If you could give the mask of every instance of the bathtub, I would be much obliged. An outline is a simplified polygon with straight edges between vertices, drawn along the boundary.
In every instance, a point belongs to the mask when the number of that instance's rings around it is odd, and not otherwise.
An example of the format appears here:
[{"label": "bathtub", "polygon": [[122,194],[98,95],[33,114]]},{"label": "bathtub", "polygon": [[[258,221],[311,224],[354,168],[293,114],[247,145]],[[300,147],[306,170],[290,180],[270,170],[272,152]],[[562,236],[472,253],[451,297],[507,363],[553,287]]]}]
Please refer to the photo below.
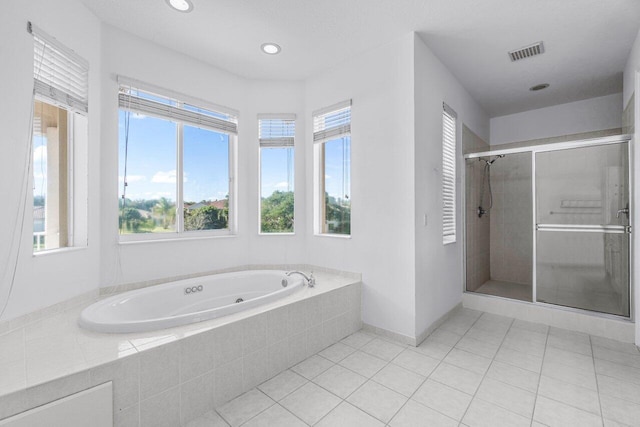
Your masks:
[{"label": "bathtub", "polygon": [[124,333],[148,331],[167,328],[217,318],[271,302],[286,297],[304,286],[303,278],[299,275],[287,276],[284,271],[272,270],[252,270],[212,275],[177,281],[126,292],[101,300],[84,309],[81,313],[78,322],[81,327],[92,331],[108,333]]}]

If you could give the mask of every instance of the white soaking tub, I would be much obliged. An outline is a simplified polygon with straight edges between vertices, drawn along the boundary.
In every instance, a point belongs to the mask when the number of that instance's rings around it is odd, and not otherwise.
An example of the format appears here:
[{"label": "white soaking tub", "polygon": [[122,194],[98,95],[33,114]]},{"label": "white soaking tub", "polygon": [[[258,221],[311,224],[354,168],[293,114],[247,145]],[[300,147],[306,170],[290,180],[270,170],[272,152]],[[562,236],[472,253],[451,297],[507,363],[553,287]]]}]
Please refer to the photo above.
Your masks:
[{"label": "white soaking tub", "polygon": [[83,310],[78,321],[81,327],[92,331],[110,333],[125,333],[157,330],[217,318],[271,302],[284,297],[302,288],[305,283],[300,275],[287,276],[284,271],[270,270],[252,270],[206,276],[176,281],[122,293],[97,302]]}]

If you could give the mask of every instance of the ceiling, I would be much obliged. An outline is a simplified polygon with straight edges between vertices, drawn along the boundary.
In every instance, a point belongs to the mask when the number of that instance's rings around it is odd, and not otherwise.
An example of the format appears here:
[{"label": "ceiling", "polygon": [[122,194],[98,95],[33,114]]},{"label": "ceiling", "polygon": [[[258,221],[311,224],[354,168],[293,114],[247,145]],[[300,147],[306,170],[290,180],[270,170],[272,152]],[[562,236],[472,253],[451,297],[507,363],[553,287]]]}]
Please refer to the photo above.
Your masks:
[{"label": "ceiling", "polygon": [[[355,56],[373,49],[415,30],[491,117],[620,92],[622,88],[622,71],[640,26],[640,0],[301,0],[193,0],[194,10],[186,14],[173,11],[164,0],[81,0],[104,22],[244,77],[255,79],[304,80]],[[540,41],[544,41],[546,53],[511,64],[506,52]],[[260,45],[268,40],[282,45],[282,52],[274,57],[260,52]],[[551,88],[534,93],[527,88],[539,83],[549,83]]]}]

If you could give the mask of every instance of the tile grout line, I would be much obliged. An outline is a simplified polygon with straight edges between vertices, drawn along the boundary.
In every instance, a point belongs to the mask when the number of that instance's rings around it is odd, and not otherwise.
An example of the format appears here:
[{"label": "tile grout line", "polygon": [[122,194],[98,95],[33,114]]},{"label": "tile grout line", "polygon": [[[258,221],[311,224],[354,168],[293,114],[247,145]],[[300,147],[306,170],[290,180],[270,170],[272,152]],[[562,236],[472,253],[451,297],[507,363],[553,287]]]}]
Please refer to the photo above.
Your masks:
[{"label": "tile grout line", "polygon": [[[451,347],[434,368],[421,384],[416,389],[403,405],[398,409],[387,425],[391,422],[413,397],[417,392],[431,377],[431,376],[444,361],[444,360],[448,355],[455,347],[455,346],[467,333],[477,322],[482,316],[482,314],[476,318],[466,331]],[[424,406],[449,418],[455,421],[457,421],[449,416],[433,408],[424,405]],[[457,423],[460,425],[464,417],[464,413],[459,422]],[[438,330],[442,325],[435,329]],[[437,382],[443,384],[435,380],[431,380]],[[450,387],[444,383],[443,385]],[[448,331],[450,332],[456,334],[452,331]],[[432,335],[430,334],[427,338]],[[435,332],[435,330],[431,333]],[[466,409],[465,412],[466,415]]]},{"label": "tile grout line", "polygon": [[593,343],[591,339],[591,335],[587,335],[589,336],[589,341],[592,354],[592,362],[594,370],[594,374],[596,385],[596,389],[598,400],[598,406],[599,408],[602,425],[604,425],[604,414],[602,410],[601,396],[600,395],[599,384],[598,377],[595,365],[595,358],[593,348]]},{"label": "tile grout line", "polygon": [[[461,419],[460,423],[461,425],[467,413],[469,408],[473,402],[477,395],[477,393],[485,379],[488,371],[491,365],[495,359],[495,355],[494,355],[489,366],[484,373],[480,382],[477,388],[474,393],[470,402]],[[515,319],[512,317],[509,326],[502,339],[498,348],[502,347],[508,333],[510,331]],[[484,314],[484,313],[477,319],[479,320]],[[501,406],[495,405],[501,408]],[[519,415],[521,414],[516,414]]]},{"label": "tile grout line", "polygon": [[539,394],[538,395],[542,376],[542,372],[547,349],[547,345],[549,338],[550,331],[550,327],[547,327],[547,330],[545,340],[545,345],[542,357],[542,363],[541,361],[540,371],[538,375],[538,381],[535,394],[533,411],[530,425],[533,426],[534,421],[537,402]]}]

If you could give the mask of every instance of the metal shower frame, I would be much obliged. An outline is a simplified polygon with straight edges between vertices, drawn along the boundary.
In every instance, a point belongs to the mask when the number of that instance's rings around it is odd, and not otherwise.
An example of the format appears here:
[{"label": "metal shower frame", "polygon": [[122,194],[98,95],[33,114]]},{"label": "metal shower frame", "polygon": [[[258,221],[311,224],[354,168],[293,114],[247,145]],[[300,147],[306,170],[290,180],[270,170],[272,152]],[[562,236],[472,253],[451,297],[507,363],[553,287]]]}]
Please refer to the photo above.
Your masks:
[{"label": "metal shower frame", "polygon": [[[629,217],[629,229],[634,231],[636,213],[635,211],[634,188],[633,183],[635,174],[633,162],[634,156],[634,140],[633,135],[625,134],[598,138],[535,145],[535,144],[512,148],[498,149],[465,154],[463,156],[461,191],[462,197],[462,218],[463,252],[463,293],[480,294],[466,290],[467,274],[466,222],[467,218],[466,183],[466,167],[465,160],[491,156],[524,153],[531,153],[532,177],[531,181],[532,215],[533,250],[532,263],[532,301],[517,301],[556,309],[582,313],[600,317],[635,321],[635,293],[634,289],[635,275],[633,263],[635,250],[633,235],[630,233],[629,244],[629,317],[564,306],[537,301],[537,277],[536,267],[537,263],[536,182],[535,177],[537,153],[556,151],[579,148],[627,143],[629,168],[628,178],[629,206],[630,210]],[[511,300],[511,298],[492,295],[484,295],[482,296]]]}]

